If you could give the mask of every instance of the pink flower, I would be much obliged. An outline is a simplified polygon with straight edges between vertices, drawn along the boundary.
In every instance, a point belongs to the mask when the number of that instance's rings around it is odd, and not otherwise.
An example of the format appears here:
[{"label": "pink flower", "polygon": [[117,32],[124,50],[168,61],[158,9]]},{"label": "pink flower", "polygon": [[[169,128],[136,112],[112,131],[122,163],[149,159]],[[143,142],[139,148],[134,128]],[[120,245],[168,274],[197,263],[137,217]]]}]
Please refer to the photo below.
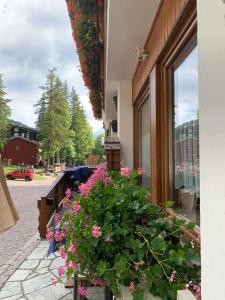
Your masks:
[{"label": "pink flower", "polygon": [[65,236],[64,232],[60,230],[56,230],[54,237],[56,242],[61,242],[62,240]]},{"label": "pink flower", "polygon": [[130,292],[134,292],[135,288],[135,285],[133,281],[131,281],[130,284],[129,288]]},{"label": "pink flower", "polygon": [[60,220],[60,214],[56,212],[54,214],[54,220],[55,224],[58,224]]},{"label": "pink flower", "polygon": [[68,251],[75,255],[76,255],[76,253],[77,247],[73,244],[71,244],[68,249]]},{"label": "pink flower", "polygon": [[130,168],[121,168],[120,172],[121,176],[125,176],[126,177],[130,176],[130,175],[132,171]]},{"label": "pink flower", "polygon": [[103,280],[97,279],[92,279],[91,283],[93,284],[91,285],[97,286],[101,286],[99,287],[105,288],[106,286],[105,282],[101,281]]},{"label": "pink flower", "polygon": [[74,261],[69,261],[69,262],[65,264],[65,267],[68,269],[72,269],[74,273],[76,271],[76,267],[77,267],[76,263],[72,262]]},{"label": "pink flower", "polygon": [[64,247],[60,247],[59,252],[62,259],[65,259],[66,257],[66,252]]},{"label": "pink flower", "polygon": [[102,234],[101,228],[96,225],[93,225],[92,230],[92,236],[96,238],[99,238]]},{"label": "pink flower", "polygon": [[200,285],[195,285],[193,288],[195,292],[195,294],[196,300],[201,300],[201,285],[199,284]]},{"label": "pink flower", "polygon": [[84,196],[87,196],[89,193],[91,189],[91,186],[89,186],[88,181],[87,183],[83,184],[85,183],[79,185],[79,189],[80,193]]},{"label": "pink flower", "polygon": [[56,286],[57,280],[53,277],[51,277],[51,284]]},{"label": "pink flower", "polygon": [[68,208],[70,200],[66,197],[63,199],[63,208]]},{"label": "pink flower", "polygon": [[62,277],[63,276],[65,272],[63,267],[61,266],[62,267],[58,267],[57,272],[59,277]]},{"label": "pink flower", "polygon": [[144,169],[140,167],[137,169],[138,175],[143,175],[144,173]]},{"label": "pink flower", "polygon": [[106,177],[103,181],[106,186],[110,184],[111,184],[112,180],[112,178],[110,177]]},{"label": "pink flower", "polygon": [[87,196],[90,192],[97,181],[101,181],[105,183],[106,185],[110,183],[111,183],[111,179],[108,176],[106,169],[106,164],[104,163],[105,164],[100,164],[98,167],[90,177],[87,182],[80,185],[79,188],[80,193],[84,196]]},{"label": "pink flower", "polygon": [[53,228],[51,227],[47,229],[46,235],[46,239],[49,241],[51,241],[51,240],[53,237]]},{"label": "pink flower", "polygon": [[79,292],[80,296],[82,296],[86,297],[87,295],[87,289],[86,289],[83,287],[79,287]]},{"label": "pink flower", "polygon": [[73,205],[73,209],[75,214],[78,215],[81,207],[80,204],[80,202],[76,200],[77,201],[74,201]]},{"label": "pink flower", "polygon": [[68,187],[65,193],[67,199],[71,199],[70,198],[72,194],[71,188],[70,190]]}]

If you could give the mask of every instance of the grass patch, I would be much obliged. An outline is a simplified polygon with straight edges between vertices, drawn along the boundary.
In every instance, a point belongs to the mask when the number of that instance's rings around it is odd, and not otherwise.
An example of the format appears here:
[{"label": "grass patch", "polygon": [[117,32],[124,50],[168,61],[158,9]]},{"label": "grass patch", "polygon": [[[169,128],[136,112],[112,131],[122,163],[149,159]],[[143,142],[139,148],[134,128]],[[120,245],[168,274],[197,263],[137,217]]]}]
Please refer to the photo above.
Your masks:
[{"label": "grass patch", "polygon": [[46,176],[45,176],[38,174],[34,174],[33,180],[46,180]]},{"label": "grass patch", "polygon": [[11,166],[4,166],[4,171],[5,175],[10,172],[11,172],[17,169],[17,166],[13,165]]}]

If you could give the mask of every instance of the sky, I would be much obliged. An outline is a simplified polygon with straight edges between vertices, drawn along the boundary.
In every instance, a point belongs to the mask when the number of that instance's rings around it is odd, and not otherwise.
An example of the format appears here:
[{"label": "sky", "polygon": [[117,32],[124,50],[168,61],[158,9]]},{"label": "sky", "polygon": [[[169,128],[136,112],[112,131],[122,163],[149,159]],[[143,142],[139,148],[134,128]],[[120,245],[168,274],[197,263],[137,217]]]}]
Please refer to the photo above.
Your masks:
[{"label": "sky", "polygon": [[70,87],[74,86],[80,98],[85,110],[89,122],[92,126],[95,134],[99,133],[102,128],[102,122],[94,119],[88,97],[88,92],[84,85],[81,72],[79,70],[79,61],[72,35],[72,31],[69,18],[67,11],[65,0],[0,0],[0,73],[2,73],[5,86],[6,86],[7,98],[11,99],[10,105],[12,112],[11,118],[24,123],[34,128],[36,119],[34,104],[38,101],[41,95],[41,91],[39,87],[45,83],[46,76],[50,68],[55,67],[60,78],[67,81]]},{"label": "sky", "polygon": [[199,106],[198,99],[198,49],[196,46],[181,64],[175,71],[174,77],[175,91],[175,117],[176,127],[190,121],[194,120],[198,118],[198,110]]}]

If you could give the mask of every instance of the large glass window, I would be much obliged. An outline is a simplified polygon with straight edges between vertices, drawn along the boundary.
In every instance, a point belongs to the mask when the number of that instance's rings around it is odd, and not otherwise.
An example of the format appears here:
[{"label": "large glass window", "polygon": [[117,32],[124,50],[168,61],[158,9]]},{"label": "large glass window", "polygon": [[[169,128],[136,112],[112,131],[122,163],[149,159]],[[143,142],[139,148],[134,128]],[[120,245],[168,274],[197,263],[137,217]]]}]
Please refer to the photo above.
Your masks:
[{"label": "large glass window", "polygon": [[150,186],[150,104],[149,97],[144,103],[141,108],[140,111],[140,117],[141,115],[140,122],[140,149],[140,158],[141,166],[144,170],[144,174],[142,176],[142,184],[146,186]]},{"label": "large glass window", "polygon": [[173,153],[174,194],[176,200],[176,204],[180,212],[195,223],[199,224],[200,191],[199,144],[199,113],[198,90],[198,50],[195,46],[187,55],[180,58],[178,62],[174,67],[173,76],[174,89],[173,122],[173,141],[172,145]]}]

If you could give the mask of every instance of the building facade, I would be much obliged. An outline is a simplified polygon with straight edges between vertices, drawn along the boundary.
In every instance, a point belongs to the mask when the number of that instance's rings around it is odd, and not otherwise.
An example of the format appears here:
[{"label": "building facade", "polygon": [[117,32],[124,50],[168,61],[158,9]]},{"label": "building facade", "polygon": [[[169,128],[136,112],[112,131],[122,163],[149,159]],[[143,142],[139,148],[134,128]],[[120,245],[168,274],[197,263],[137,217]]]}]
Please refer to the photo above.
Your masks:
[{"label": "building facade", "polygon": [[[225,69],[225,4],[223,0],[143,0],[139,1],[127,0],[119,1],[109,0],[104,3],[105,22],[101,22],[100,12],[100,37],[104,36],[104,42],[100,52],[100,75],[101,83],[99,87],[101,97],[102,117],[106,133],[106,141],[116,139],[120,144],[120,158],[131,168],[144,167],[145,173],[142,179],[142,184],[152,187],[152,202],[159,204],[170,199],[174,200],[175,204],[173,209],[168,210],[168,214],[184,218],[196,223],[195,229],[189,237],[201,245],[202,269],[202,300],[223,300],[225,292],[223,281],[225,277],[225,243],[221,237],[225,234],[225,194],[224,181],[225,159],[225,143],[222,137],[225,130],[225,91],[224,87]],[[95,112],[99,102],[91,99]],[[117,121],[117,132],[113,130],[112,125]],[[98,1],[101,12],[104,1]],[[95,89],[90,85],[91,92]]]},{"label": "building facade", "polygon": [[3,163],[8,164],[8,163],[13,164],[36,165],[38,164],[39,158],[39,148],[37,140],[38,136],[38,131],[22,123],[11,120],[10,123],[10,136],[1,154]]}]

